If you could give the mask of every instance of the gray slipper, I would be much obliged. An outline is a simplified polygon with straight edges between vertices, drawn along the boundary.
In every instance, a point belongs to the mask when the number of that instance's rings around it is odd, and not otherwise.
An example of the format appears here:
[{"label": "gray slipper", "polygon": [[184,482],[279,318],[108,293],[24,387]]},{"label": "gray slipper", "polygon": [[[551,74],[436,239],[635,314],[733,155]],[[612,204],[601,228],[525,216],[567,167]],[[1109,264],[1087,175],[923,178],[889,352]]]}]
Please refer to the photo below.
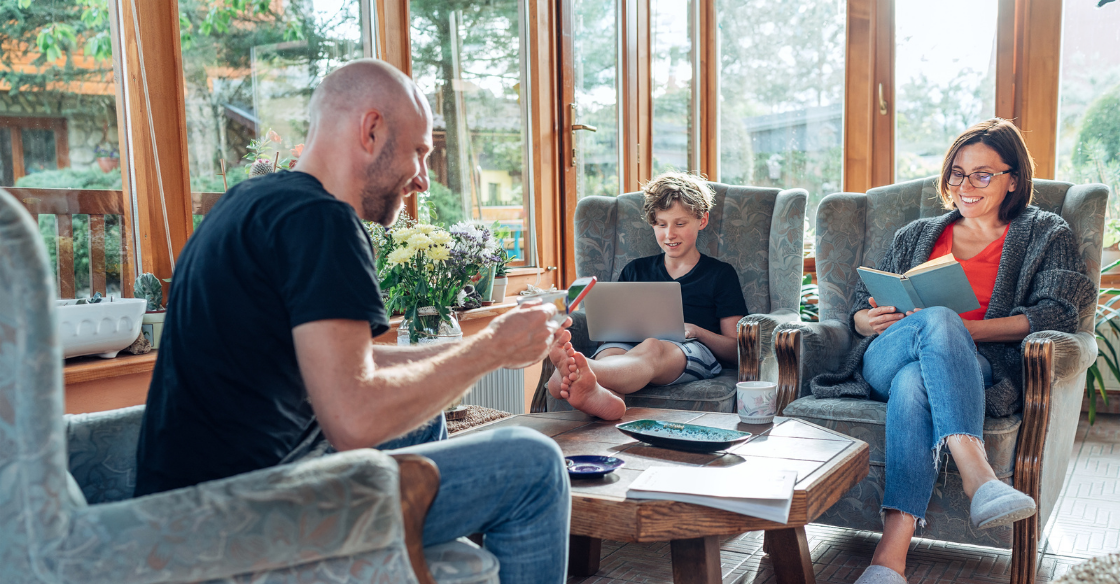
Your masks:
[{"label": "gray slipper", "polygon": [[855,584],[906,584],[908,580],[902,575],[889,568],[879,565],[870,565],[855,582]]},{"label": "gray slipper", "polygon": [[970,516],[973,527],[980,529],[986,529],[1009,525],[1017,521],[1030,517],[1036,513],[1036,504],[1032,498],[1008,485],[998,480],[991,480],[981,486],[973,496],[971,501]]}]

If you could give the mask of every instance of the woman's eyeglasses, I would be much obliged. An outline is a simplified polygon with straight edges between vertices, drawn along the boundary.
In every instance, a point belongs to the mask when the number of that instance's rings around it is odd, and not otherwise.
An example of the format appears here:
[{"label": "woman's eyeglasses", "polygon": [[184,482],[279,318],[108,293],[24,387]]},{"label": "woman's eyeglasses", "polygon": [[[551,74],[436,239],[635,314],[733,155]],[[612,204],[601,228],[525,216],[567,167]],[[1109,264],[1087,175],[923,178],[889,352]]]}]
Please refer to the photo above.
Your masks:
[{"label": "woman's eyeglasses", "polygon": [[948,183],[951,186],[959,186],[963,184],[966,177],[974,188],[986,188],[993,177],[1012,172],[1013,168],[1002,172],[994,173],[980,171],[974,172],[967,175],[957,171],[953,171],[949,176]]}]

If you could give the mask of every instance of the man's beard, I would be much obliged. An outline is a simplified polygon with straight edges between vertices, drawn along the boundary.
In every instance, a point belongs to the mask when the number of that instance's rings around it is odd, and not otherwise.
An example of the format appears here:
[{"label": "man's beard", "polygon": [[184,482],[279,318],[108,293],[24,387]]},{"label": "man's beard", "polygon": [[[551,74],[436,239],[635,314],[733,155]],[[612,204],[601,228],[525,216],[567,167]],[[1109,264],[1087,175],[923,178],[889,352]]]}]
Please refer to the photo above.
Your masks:
[{"label": "man's beard", "polygon": [[390,225],[395,221],[401,205],[400,193],[404,186],[401,179],[396,179],[391,176],[391,166],[395,152],[395,140],[390,136],[377,158],[367,168],[367,180],[361,194],[362,214],[364,219],[386,226]]}]

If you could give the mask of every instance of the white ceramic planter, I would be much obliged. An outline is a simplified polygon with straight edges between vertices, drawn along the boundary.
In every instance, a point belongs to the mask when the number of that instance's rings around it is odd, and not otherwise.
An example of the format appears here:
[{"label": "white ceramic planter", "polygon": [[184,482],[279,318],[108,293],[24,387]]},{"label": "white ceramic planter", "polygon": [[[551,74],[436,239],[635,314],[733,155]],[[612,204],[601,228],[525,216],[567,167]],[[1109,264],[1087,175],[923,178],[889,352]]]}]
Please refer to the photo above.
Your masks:
[{"label": "white ceramic planter", "polygon": [[146,304],[144,299],[110,298],[96,304],[76,305],[77,300],[59,300],[57,307],[59,336],[65,358],[93,354],[105,358],[114,358],[118,352],[132,344],[139,337]]},{"label": "white ceramic planter", "polygon": [[508,283],[508,277],[494,278],[491,297],[494,302],[497,303],[503,302],[506,295],[506,291]]},{"label": "white ceramic planter", "polygon": [[159,343],[162,333],[166,312],[162,311],[158,312],[148,312],[143,315],[143,325],[142,330],[144,335],[149,341],[153,350],[158,349]]}]

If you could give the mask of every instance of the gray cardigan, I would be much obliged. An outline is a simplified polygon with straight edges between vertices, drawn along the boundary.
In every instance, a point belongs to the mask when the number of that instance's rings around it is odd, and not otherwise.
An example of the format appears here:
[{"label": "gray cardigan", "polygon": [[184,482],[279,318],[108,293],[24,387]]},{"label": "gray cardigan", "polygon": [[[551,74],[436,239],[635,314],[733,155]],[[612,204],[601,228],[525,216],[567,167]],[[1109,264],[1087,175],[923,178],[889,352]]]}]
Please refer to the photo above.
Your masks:
[{"label": "gray cardigan", "polygon": [[[1077,330],[1080,312],[1096,300],[1096,290],[1088,277],[1074,235],[1065,221],[1058,215],[1030,206],[1012,221],[1008,230],[990,303],[984,319],[990,319],[1025,314],[1029,320],[1031,332],[1050,330],[1073,333]],[[994,385],[986,390],[986,415],[992,417],[1006,417],[1022,408],[1021,367],[1021,342],[986,342],[978,344],[978,351],[991,363]],[[940,216],[916,220],[902,228],[896,234],[891,247],[879,263],[878,269],[895,273],[902,273],[927,260],[937,240],[948,225],[962,217],[957,209]],[[811,381],[811,392],[818,398],[849,397],[868,397],[871,389],[861,375],[863,354],[876,335],[864,338],[854,347],[840,371],[819,375]],[[870,308],[868,291],[860,280],[848,318],[848,327],[858,337],[853,317],[858,311]]]}]

